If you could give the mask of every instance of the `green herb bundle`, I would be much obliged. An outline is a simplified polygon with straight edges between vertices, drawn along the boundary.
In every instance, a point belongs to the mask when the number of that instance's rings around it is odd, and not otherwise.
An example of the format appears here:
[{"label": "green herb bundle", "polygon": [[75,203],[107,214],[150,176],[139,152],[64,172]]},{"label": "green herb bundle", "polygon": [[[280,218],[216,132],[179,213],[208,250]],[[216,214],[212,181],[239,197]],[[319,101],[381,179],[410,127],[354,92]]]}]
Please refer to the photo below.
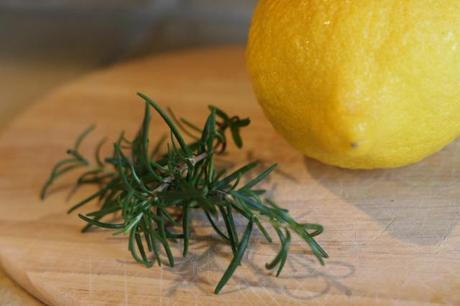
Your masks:
[{"label": "green herb bundle", "polygon": [[[258,184],[266,179],[277,165],[272,166],[251,179],[244,179],[250,171],[257,167],[258,162],[252,162],[230,173],[216,168],[216,156],[226,152],[229,136],[240,149],[243,144],[239,131],[250,124],[250,120],[228,115],[217,107],[209,106],[210,113],[202,129],[184,119],[178,119],[171,111],[165,112],[159,105],[143,94],[138,94],[145,102],[145,114],[140,130],[131,142],[122,133],[113,145],[113,153],[109,158],[101,159],[101,150],[105,139],[96,146],[94,163],[80,153],[80,144],[94,128],[89,128],[79,136],[73,149],[67,150],[68,158],[57,163],[42,190],[41,197],[45,197],[52,184],[64,174],[77,169],[85,169],[77,180],[74,191],[85,185],[97,185],[97,191],[71,208],[69,213],[93,201],[99,201],[99,209],[86,215],[78,215],[87,223],[82,232],[88,231],[92,226],[114,230],[114,234],[128,234],[129,250],[136,261],[148,267],[162,264],[161,253],[165,253],[170,266],[174,266],[174,257],[169,243],[179,241],[183,242],[183,256],[187,255],[192,235],[191,210],[200,210],[222,241],[231,247],[233,258],[215,289],[215,293],[219,293],[239,266],[250,242],[252,232],[256,227],[271,244],[273,240],[265,226],[270,225],[277,234],[281,249],[271,262],[266,264],[266,269],[277,269],[276,276],[280,274],[287,260],[292,233],[297,234],[307,243],[315,257],[323,264],[328,255],[313,238],[324,231],[321,225],[296,222],[289,214],[288,210],[281,208],[272,201],[264,197],[265,190],[258,188]],[[171,131],[166,154],[161,154],[161,148],[168,138],[164,137],[150,149],[149,131],[152,108],[160,115]],[[246,219],[247,223],[244,233],[239,233],[235,224],[235,218]],[[118,213],[120,221],[113,223],[105,221],[105,217]],[[182,133],[190,136],[195,140],[187,145]],[[221,227],[217,221],[221,218],[225,222]]]}]

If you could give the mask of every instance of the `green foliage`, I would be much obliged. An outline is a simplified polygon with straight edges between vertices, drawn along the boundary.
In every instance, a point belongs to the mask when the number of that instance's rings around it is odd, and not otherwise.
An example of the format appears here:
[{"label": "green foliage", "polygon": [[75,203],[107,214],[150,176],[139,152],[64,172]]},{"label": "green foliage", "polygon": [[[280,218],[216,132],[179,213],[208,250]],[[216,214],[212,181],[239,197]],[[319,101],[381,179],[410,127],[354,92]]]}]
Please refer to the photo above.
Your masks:
[{"label": "green foliage", "polygon": [[[248,126],[251,120],[229,115],[214,106],[209,106],[210,113],[202,130],[185,119],[179,119],[169,110],[169,115],[156,103],[143,94],[138,94],[145,101],[145,115],[139,131],[132,141],[127,140],[123,132],[114,144],[112,155],[102,160],[100,151],[105,140],[98,143],[93,164],[79,152],[80,145],[93,128],[86,129],[77,140],[74,148],[67,152],[69,157],[57,163],[42,190],[41,197],[45,197],[50,186],[63,175],[73,170],[87,168],[78,178],[74,190],[86,185],[95,185],[99,188],[95,193],[73,206],[69,213],[95,200],[100,203],[99,209],[86,215],[79,215],[87,224],[83,231],[88,231],[92,226],[113,230],[115,234],[127,234],[129,238],[128,249],[137,262],[149,267],[155,264],[162,265],[161,252],[165,253],[170,266],[175,266],[170,244],[180,239],[183,243],[183,256],[187,255],[192,236],[191,210],[198,210],[203,212],[213,229],[232,250],[233,258],[216,288],[215,294],[221,291],[240,264],[249,244],[254,224],[270,244],[272,240],[265,226],[269,225],[277,232],[280,242],[280,250],[272,262],[266,264],[267,269],[277,269],[277,277],[281,272],[288,256],[292,231],[304,240],[321,263],[328,255],[315,240],[315,236],[322,234],[322,225],[297,223],[287,211],[264,197],[265,190],[255,189],[275,169],[275,165],[242,184],[241,179],[258,166],[257,162],[252,162],[227,175],[216,169],[215,160],[216,156],[225,152],[228,144],[227,131],[237,147],[242,147],[241,128]],[[152,108],[159,114],[171,131],[166,154],[160,155],[161,147],[165,141],[163,137],[151,151],[149,144],[149,131]],[[240,238],[235,223],[235,218],[247,220],[246,229]],[[115,214],[121,216],[119,223],[103,222],[104,218]],[[195,141],[188,145],[185,141],[180,130],[186,130],[185,134],[194,136]],[[220,228],[215,220],[224,219],[225,228]]]}]

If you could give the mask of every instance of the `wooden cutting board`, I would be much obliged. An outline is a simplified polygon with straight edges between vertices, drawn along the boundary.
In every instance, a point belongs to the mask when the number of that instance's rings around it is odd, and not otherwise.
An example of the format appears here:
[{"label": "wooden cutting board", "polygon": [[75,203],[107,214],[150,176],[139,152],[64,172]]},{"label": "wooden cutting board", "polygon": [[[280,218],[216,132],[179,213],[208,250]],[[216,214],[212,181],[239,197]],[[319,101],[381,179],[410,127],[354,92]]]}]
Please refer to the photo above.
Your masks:
[{"label": "wooden cutting board", "polygon": [[[238,47],[184,52],[142,59],[101,71],[61,88],[33,105],[13,122],[0,137],[0,260],[9,275],[31,293],[46,303],[60,305],[389,305],[460,305],[460,142],[455,143],[436,155],[416,165],[395,170],[351,171],[328,166],[307,158],[289,147],[264,118],[254,98],[245,72],[243,49]],[[54,162],[61,158],[76,136],[91,123],[97,123],[98,129],[84,146],[88,153],[103,135],[114,137],[124,128],[131,136],[140,122],[144,106],[134,94],[139,90],[153,97],[163,106],[171,106],[180,115],[200,123],[206,113],[206,104],[216,104],[231,113],[251,116],[253,125],[245,131],[246,147],[243,151],[232,150],[232,161],[236,164],[259,158],[267,164],[278,162],[281,170],[274,174],[269,183],[274,198],[301,221],[322,223],[326,231],[318,239],[331,256],[324,268],[319,265],[300,241],[295,239],[291,256],[281,277],[276,278],[264,269],[264,264],[274,256],[276,247],[265,244],[259,234],[251,243],[250,252],[220,296],[211,293],[230,260],[229,248],[214,237],[202,237],[199,231],[206,226],[197,220],[197,239],[192,246],[191,255],[184,259],[178,258],[178,266],[147,269],[134,263],[127,250],[127,238],[100,231],[84,234],[79,231],[83,224],[75,215],[65,215],[66,209],[84,195],[79,194],[69,202],[63,188],[58,188],[44,204],[38,198],[39,190]],[[159,136],[164,129],[154,128],[151,136]]]}]

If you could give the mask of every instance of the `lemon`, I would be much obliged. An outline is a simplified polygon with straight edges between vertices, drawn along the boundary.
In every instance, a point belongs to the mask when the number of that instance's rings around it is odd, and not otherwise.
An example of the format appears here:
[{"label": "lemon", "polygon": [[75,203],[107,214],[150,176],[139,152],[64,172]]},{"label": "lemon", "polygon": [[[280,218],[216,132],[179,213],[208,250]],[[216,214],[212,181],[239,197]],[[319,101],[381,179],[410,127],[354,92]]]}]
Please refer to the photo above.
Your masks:
[{"label": "lemon", "polygon": [[329,164],[347,168],[369,169],[399,167],[419,161],[441,149],[458,136],[460,131],[460,0],[261,0],[253,18],[247,52],[247,63],[256,95],[268,119],[290,144],[308,156]]}]

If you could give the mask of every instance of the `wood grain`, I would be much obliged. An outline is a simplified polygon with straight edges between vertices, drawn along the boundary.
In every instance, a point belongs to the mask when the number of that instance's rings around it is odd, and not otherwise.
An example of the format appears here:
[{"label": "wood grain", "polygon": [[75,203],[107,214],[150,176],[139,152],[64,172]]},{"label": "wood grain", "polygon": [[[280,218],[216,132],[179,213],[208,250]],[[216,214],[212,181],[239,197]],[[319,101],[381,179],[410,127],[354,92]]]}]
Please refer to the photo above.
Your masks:
[{"label": "wood grain", "polygon": [[[400,169],[375,171],[350,171],[327,166],[306,158],[291,148],[275,132],[263,116],[254,98],[245,72],[243,50],[237,47],[191,51],[142,59],[93,74],[54,92],[28,109],[0,137],[0,262],[8,273],[25,288],[44,302],[57,305],[310,305],[460,305],[460,203],[460,143],[456,142],[438,154],[418,164]],[[299,240],[295,240],[285,273],[277,279],[262,267],[275,253],[275,247],[265,244],[259,234],[251,243],[250,252],[234,278],[219,297],[211,293],[230,260],[230,249],[209,233],[207,226],[196,216],[196,239],[188,258],[179,258],[177,266],[147,269],[134,263],[126,248],[126,237],[114,237],[108,232],[98,231],[83,235],[79,231],[83,224],[76,216],[63,213],[70,204],[66,199],[66,193],[58,190],[43,204],[38,199],[39,189],[53,163],[62,156],[77,134],[91,123],[98,123],[98,129],[85,146],[87,152],[104,134],[114,138],[122,128],[132,135],[140,122],[143,108],[135,94],[141,91],[197,122],[203,119],[207,104],[215,104],[231,112],[250,116],[253,120],[252,128],[245,131],[246,146],[243,151],[232,150],[232,162],[236,164],[257,158],[268,163],[278,162],[281,167],[268,184],[274,198],[302,221],[323,223],[327,231],[318,239],[331,256],[324,268],[315,262]],[[159,136],[165,129],[155,129],[151,137]]]}]

